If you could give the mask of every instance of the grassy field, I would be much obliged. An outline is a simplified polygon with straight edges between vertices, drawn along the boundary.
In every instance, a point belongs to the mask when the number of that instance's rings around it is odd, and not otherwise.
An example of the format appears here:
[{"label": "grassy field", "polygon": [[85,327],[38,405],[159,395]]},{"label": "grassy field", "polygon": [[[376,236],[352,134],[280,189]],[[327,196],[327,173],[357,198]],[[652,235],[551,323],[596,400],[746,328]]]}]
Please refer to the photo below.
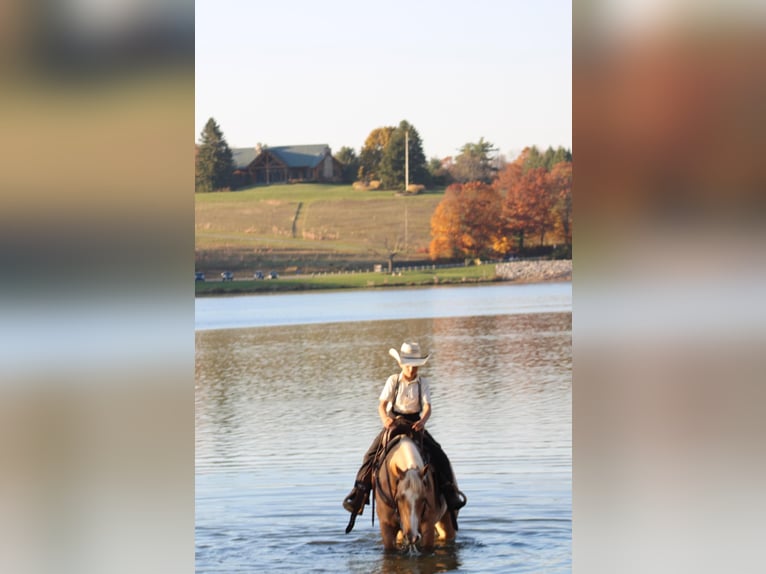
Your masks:
[{"label": "grassy field", "polygon": [[430,218],[443,195],[443,190],[410,196],[399,196],[391,191],[358,191],[347,185],[306,184],[257,187],[234,192],[195,194],[195,261],[197,270],[216,275],[221,271],[246,272],[276,270],[283,273],[296,267],[307,272],[338,269],[371,268],[373,264],[387,262],[387,246],[406,242],[403,250],[396,258],[396,263],[426,259],[430,235]]},{"label": "grassy field", "polygon": [[344,273],[295,276],[269,280],[237,280],[229,282],[221,282],[217,277],[215,281],[196,282],[196,295],[208,295],[260,293],[323,289],[368,288],[460,284],[496,281],[495,265],[486,265],[412,271],[402,271],[401,274],[391,275],[387,273],[375,272]]}]

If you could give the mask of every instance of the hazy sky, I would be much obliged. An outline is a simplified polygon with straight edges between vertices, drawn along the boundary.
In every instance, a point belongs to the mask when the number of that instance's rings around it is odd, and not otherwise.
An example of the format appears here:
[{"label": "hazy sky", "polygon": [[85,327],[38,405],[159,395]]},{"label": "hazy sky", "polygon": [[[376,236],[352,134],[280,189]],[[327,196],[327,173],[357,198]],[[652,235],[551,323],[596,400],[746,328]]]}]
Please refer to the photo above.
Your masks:
[{"label": "hazy sky", "polygon": [[427,158],[455,155],[459,148],[482,137],[496,145],[500,152],[511,157],[527,146],[572,148],[571,0],[391,0],[376,2],[358,0],[271,0],[196,0],[196,98],[195,141],[209,117],[215,117],[231,147],[327,143],[336,152],[344,145],[359,151],[370,131],[407,120],[419,131]]}]

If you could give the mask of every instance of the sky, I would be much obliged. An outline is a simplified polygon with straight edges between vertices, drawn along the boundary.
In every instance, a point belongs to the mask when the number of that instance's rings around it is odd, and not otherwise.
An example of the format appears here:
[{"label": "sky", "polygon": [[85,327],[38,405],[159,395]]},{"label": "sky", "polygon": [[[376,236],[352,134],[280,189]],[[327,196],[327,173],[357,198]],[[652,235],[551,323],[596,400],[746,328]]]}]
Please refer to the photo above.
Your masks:
[{"label": "sky", "polygon": [[390,0],[384,3],[347,0],[306,1],[196,0],[195,108],[195,142],[208,119],[215,118],[231,148],[328,143],[335,153],[344,145],[359,152],[371,130],[407,121],[419,132],[426,158],[455,156],[463,145],[485,139],[510,159],[527,146],[572,148],[572,0],[440,0]]}]

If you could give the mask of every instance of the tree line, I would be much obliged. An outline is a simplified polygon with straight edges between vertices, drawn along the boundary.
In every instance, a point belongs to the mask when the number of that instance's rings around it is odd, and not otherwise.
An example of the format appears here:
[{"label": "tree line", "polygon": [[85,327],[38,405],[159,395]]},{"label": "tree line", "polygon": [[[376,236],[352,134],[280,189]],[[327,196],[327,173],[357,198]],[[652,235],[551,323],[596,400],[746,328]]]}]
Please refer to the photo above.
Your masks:
[{"label": "tree line", "polygon": [[[493,144],[482,139],[464,144],[454,158],[426,160],[418,129],[403,119],[398,126],[384,126],[373,129],[366,139],[358,156],[353,148],[343,146],[335,156],[344,166],[344,181],[350,183],[359,181],[383,189],[405,189],[405,170],[408,174],[407,182],[424,186],[446,186],[445,195],[432,216],[429,255],[432,259],[501,257],[513,253],[527,253],[531,251],[530,240],[537,240],[539,248],[544,246],[546,238],[554,237],[561,244],[560,255],[571,255],[572,229],[572,152],[561,147],[542,152],[535,147],[528,147],[511,163],[497,153]],[[233,166],[233,155],[218,124],[210,117],[200,135],[200,143],[196,148],[195,191],[206,192],[229,188]]]}]

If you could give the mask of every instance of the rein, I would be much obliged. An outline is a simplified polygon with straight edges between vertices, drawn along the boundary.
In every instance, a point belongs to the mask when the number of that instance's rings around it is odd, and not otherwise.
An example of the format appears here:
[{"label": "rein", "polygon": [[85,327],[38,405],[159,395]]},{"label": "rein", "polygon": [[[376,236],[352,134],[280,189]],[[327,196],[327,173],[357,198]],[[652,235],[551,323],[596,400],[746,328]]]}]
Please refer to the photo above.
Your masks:
[{"label": "rein", "polygon": [[385,472],[386,480],[391,490],[391,479],[389,470],[383,463],[390,449],[406,435],[400,434],[390,439],[391,429],[387,429],[385,434],[381,443],[384,454],[380,459],[374,474],[375,479],[372,490],[372,500],[371,523],[374,527],[375,511],[376,491],[380,494],[382,501],[389,507],[393,509],[398,517],[398,507],[395,502],[396,492],[386,493],[383,489],[378,486],[380,482],[379,478],[381,467],[385,467]]}]

